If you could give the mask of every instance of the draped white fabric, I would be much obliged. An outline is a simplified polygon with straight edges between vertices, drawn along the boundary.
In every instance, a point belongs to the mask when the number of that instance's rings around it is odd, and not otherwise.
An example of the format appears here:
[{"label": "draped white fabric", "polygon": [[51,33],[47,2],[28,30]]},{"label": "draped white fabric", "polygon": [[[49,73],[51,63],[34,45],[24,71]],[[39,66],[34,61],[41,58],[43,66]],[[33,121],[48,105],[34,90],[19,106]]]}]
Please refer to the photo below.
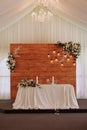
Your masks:
[{"label": "draped white fabric", "polygon": [[[77,86],[76,84],[77,90],[77,98],[87,98],[87,92],[86,94],[87,88],[87,79],[86,81],[87,75],[87,63],[86,59],[87,55],[87,27],[86,23],[87,19],[86,13],[87,9],[86,10],[87,5],[87,1],[83,0],[60,0],[58,4],[55,9],[51,7],[50,6],[51,11],[55,14],[50,20],[46,22],[46,21],[42,23],[34,21],[31,17],[30,13],[34,7],[37,3],[37,1],[35,0],[29,1],[31,0],[18,0],[20,1],[14,0],[7,0],[9,1],[2,0],[0,2],[1,3],[0,6],[0,62],[6,57],[7,57],[9,51],[10,43],[56,43],[57,41],[66,42],[72,41],[75,42],[79,42],[81,45],[81,54],[78,59],[77,62],[77,69],[76,78]],[[0,75],[2,77],[3,77],[1,72]],[[0,68],[0,73],[1,71],[1,66]],[[33,4],[35,1],[35,5]],[[1,89],[0,92],[1,94]],[[3,92],[5,91],[4,89]],[[9,96],[9,91],[8,94]],[[10,8],[9,6],[10,4]],[[8,23],[9,21],[9,25]]]},{"label": "draped white fabric", "polygon": [[85,98],[87,98],[87,59],[86,61],[87,57],[87,45],[83,47],[82,48],[81,55],[77,62],[77,67],[76,71],[77,69],[77,75],[76,73],[77,77],[76,75],[77,79],[77,94],[78,98],[82,98],[80,99]]},{"label": "draped white fabric", "polygon": [[15,102],[13,104],[13,108],[16,109],[39,109],[37,108],[42,109],[64,109],[75,108],[79,108],[75,95],[73,86],[68,84],[69,85],[65,84],[58,85],[56,84],[52,84],[48,85],[40,85],[40,89],[39,87],[34,88],[32,87],[28,87],[24,88],[19,86]]},{"label": "draped white fabric", "polygon": [[0,99],[10,99],[10,72],[7,67],[6,64],[7,58],[4,58],[0,63]]},{"label": "draped white fabric", "polygon": [[[31,8],[33,4],[36,5],[37,5],[37,0],[14,0],[16,1],[12,0],[0,0],[0,28],[9,22],[10,22],[14,19],[18,18],[19,17],[19,13],[20,15],[22,11],[23,14],[23,11],[27,11],[27,12],[31,11]],[[55,1],[57,0],[46,0],[49,1],[50,4],[49,4],[52,8],[56,8],[57,12],[59,11],[63,13],[71,18],[75,19],[80,22],[82,22],[82,23],[87,25],[87,14],[86,16],[87,12],[87,1],[85,0],[59,0],[59,2],[55,4]]]}]

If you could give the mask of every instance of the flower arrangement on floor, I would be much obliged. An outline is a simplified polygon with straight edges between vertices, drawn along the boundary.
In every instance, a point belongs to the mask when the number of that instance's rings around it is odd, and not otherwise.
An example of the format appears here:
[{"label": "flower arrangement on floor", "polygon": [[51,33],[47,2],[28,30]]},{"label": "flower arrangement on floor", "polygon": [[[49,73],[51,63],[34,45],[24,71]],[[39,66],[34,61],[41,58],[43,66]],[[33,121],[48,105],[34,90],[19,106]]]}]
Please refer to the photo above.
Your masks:
[{"label": "flower arrangement on floor", "polygon": [[8,54],[8,58],[7,63],[8,69],[13,70],[15,69],[15,56],[12,54]]},{"label": "flower arrangement on floor", "polygon": [[37,87],[41,86],[38,84],[32,79],[24,78],[26,79],[22,79],[18,84],[18,87],[25,87],[23,88],[28,87],[34,87],[39,86]]},{"label": "flower arrangement on floor", "polygon": [[69,42],[65,43],[57,42],[57,44],[58,46],[63,48],[63,50],[68,52],[72,54],[75,58],[78,58],[79,54],[80,56],[81,47],[79,43],[75,43]]}]

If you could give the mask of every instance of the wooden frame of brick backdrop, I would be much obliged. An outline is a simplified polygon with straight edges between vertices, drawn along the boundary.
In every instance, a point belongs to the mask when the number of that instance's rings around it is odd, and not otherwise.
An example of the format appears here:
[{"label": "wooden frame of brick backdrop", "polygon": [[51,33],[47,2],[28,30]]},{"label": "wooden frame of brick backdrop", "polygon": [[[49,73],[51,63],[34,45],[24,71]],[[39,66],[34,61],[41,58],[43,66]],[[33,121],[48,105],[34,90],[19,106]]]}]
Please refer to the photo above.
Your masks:
[{"label": "wooden frame of brick backdrop", "polygon": [[47,43],[39,44],[35,44],[17,43],[13,43],[15,44],[10,44],[10,53],[15,53],[16,66],[14,71],[11,71],[10,79],[11,89],[11,99],[15,99],[17,91],[17,85],[20,80],[24,78],[34,79],[35,81],[37,75],[38,77],[39,83],[42,84],[51,83],[52,76],[56,77],[55,78],[55,82],[58,84],[72,84],[74,86],[75,92],[76,90],[76,66],[74,66],[72,65],[74,58],[73,58],[68,62],[66,62],[64,66],[62,66],[58,63],[59,64],[50,64],[50,62],[47,55],[48,55],[49,51],[53,51],[54,47],[55,49],[55,44],[45,44]]}]

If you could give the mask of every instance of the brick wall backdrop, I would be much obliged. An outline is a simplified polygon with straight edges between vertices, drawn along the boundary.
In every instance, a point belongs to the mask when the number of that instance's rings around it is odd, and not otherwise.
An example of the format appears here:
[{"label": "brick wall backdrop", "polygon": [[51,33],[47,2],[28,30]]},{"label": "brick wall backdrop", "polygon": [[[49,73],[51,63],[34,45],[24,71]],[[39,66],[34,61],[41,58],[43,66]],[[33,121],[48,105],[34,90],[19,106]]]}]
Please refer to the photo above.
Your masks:
[{"label": "brick wall backdrop", "polygon": [[[39,82],[40,84],[44,84],[51,83],[52,81],[52,76],[56,77],[55,78],[55,83],[60,84],[71,84],[75,87],[74,88],[76,92],[76,66],[73,66],[74,57],[71,58],[70,61],[65,60],[64,65],[65,66],[61,66],[60,63],[61,62],[53,63],[55,64],[50,63],[50,58],[47,57],[48,53],[52,54],[52,51],[57,49],[57,51],[60,51],[62,49],[57,47],[56,48],[55,44],[11,44],[10,47],[10,52],[13,53],[14,53],[16,49],[16,67],[14,71],[12,72],[11,73],[11,77],[10,75],[11,81],[11,99],[15,99],[17,91],[17,85],[20,80],[24,78],[36,79],[36,76],[38,76]],[[53,55],[56,57],[54,53]],[[60,55],[58,58],[61,57]],[[20,49],[17,49],[18,48]]]}]

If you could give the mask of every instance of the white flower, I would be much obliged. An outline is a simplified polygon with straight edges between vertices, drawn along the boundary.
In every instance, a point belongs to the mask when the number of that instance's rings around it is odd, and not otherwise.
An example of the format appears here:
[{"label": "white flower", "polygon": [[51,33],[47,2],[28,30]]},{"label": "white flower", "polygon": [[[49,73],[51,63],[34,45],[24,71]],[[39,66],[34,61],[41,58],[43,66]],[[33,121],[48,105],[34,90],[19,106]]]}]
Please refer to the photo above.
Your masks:
[{"label": "white flower", "polygon": [[37,83],[32,79],[28,80],[30,79],[27,78],[23,79],[18,83],[18,87],[34,87],[39,86],[39,84],[35,84]]},{"label": "white flower", "polygon": [[57,42],[57,45],[63,47],[64,52],[65,51],[69,51],[68,52],[73,54],[76,59],[80,54],[81,47],[80,44],[76,43],[69,42],[67,43],[63,43]]},{"label": "white flower", "polygon": [[14,70],[15,68],[15,56],[13,54],[9,54],[8,57],[7,63],[8,67],[10,70]]}]

